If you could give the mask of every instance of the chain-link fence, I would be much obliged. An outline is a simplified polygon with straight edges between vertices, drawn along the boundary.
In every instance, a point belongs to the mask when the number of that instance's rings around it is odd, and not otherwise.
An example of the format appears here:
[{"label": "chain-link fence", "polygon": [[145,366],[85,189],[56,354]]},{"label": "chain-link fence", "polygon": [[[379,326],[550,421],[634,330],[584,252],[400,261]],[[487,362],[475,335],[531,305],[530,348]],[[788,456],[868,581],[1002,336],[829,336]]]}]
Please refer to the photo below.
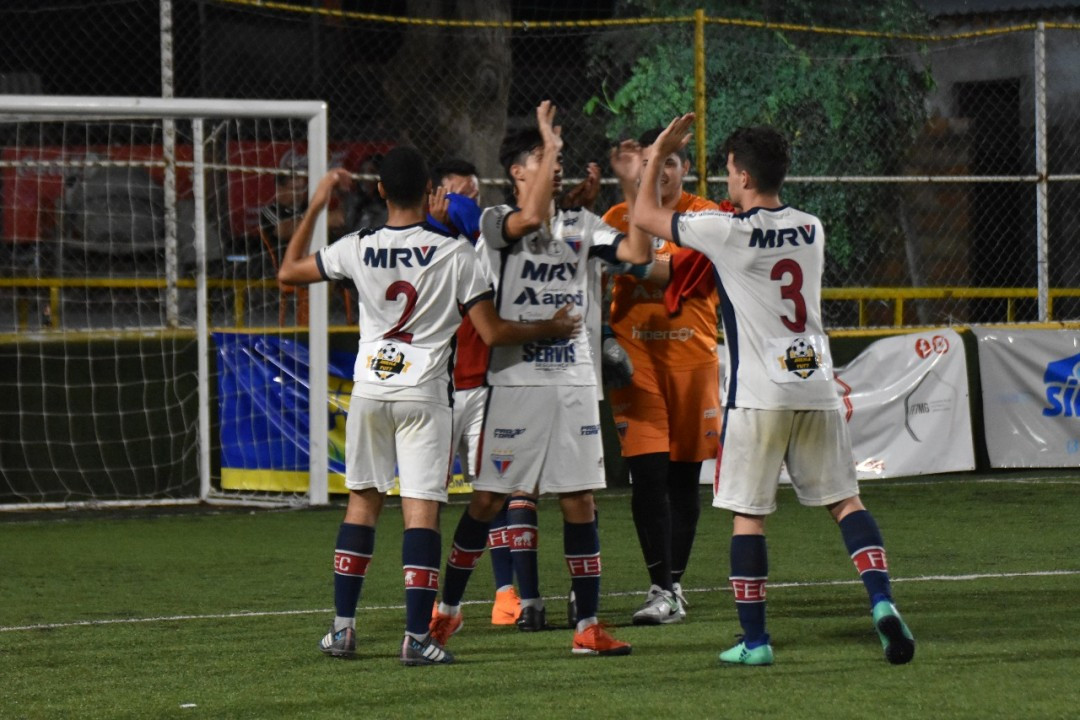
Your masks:
[{"label": "chain-link fence", "polygon": [[[461,156],[478,166],[486,203],[502,201],[504,185],[497,155],[505,131],[531,123],[539,99],[555,101],[567,140],[565,174],[580,177],[589,161],[605,164],[610,145],[694,108],[705,121],[699,122],[689,189],[719,200],[724,195],[723,160],[715,156],[728,132],[742,124],[772,123],[791,137],[794,157],[784,199],[822,217],[829,237],[826,314],[831,328],[1080,319],[1080,260],[1069,248],[1080,228],[1080,142],[1073,131],[1080,118],[1080,24],[1027,22],[1002,29],[931,30],[927,18],[906,0],[815,9],[796,2],[814,22],[791,24],[722,17],[722,10],[678,10],[672,2],[666,16],[619,17],[614,3],[598,9],[605,19],[549,20],[539,8],[504,0],[435,4],[322,0],[268,3],[251,0],[119,0],[107,3],[13,2],[0,9],[6,51],[0,63],[0,93],[326,100],[330,110],[331,160],[370,182],[381,152],[395,144],[416,144],[431,160]],[[160,175],[184,159],[186,137],[164,158],[162,129],[68,131],[0,122],[0,267],[4,325],[27,326],[40,311],[44,291],[18,286],[17,279],[63,276],[140,277],[163,273]],[[307,191],[295,157],[303,153],[300,130],[286,121],[222,126],[210,137],[218,174],[209,186],[214,274],[223,280],[268,281],[253,296],[272,306],[279,301],[270,278],[282,240],[274,221],[302,212]],[[91,202],[96,188],[133,187],[147,221],[133,232],[154,262],[138,264],[126,256],[88,252],[78,234],[78,205]],[[110,158],[122,168],[51,170],[52,196],[16,194],[15,178],[35,177],[34,160],[69,156],[77,144],[82,154]],[[343,202],[340,230],[377,221],[381,209],[368,181]],[[599,212],[618,200],[610,183],[596,204]],[[191,191],[180,175],[177,206],[182,214]],[[831,31],[825,23],[840,24],[848,11],[857,30]],[[151,169],[131,165],[132,155],[162,162]]]}]

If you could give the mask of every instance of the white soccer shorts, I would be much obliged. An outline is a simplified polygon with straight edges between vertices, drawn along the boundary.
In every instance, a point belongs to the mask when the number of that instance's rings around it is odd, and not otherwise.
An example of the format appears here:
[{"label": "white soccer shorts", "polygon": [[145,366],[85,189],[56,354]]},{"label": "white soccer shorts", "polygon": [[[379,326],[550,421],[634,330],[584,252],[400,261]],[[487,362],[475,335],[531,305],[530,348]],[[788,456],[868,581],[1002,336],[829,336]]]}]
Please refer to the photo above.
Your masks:
[{"label": "white soccer shorts", "polygon": [[798,500],[803,506],[825,506],[859,494],[848,428],[839,410],[767,410],[732,408],[725,413],[723,436],[714,483],[713,506],[748,515],[767,515],[775,512],[781,462],[785,462]]},{"label": "white soccer shorts", "polygon": [[484,413],[488,395],[488,388],[483,386],[454,392],[452,447],[458,456],[465,482],[472,484],[476,479],[478,456],[483,428]]},{"label": "white soccer shorts", "polygon": [[479,476],[473,489],[509,494],[516,491],[532,492],[567,493],[606,487],[598,402],[595,388],[590,386],[491,387],[484,427]]},{"label": "white soccer shorts", "polygon": [[426,402],[374,400],[353,395],[346,424],[346,487],[353,491],[375,487],[383,494],[394,487],[394,470],[397,465],[401,497],[446,502],[451,456],[452,411],[449,406]]}]

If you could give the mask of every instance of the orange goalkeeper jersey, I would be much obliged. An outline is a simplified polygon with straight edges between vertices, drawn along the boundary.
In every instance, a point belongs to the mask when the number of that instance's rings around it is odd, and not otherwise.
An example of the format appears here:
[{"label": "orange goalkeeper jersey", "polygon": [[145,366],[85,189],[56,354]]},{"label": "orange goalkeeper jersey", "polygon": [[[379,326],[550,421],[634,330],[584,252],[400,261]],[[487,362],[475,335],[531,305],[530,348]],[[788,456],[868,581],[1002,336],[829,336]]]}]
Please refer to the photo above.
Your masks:
[{"label": "orange goalkeeper jersey", "polygon": [[[717,314],[718,296],[711,276],[700,280],[700,292],[682,292],[681,312],[670,316],[665,303],[665,288],[629,275],[616,275],[613,286],[610,325],[635,367],[672,368],[690,368],[717,363]],[[673,284],[680,268],[689,267],[698,253],[665,240],[654,238],[654,250],[658,260],[671,260]],[[680,213],[731,208],[727,202],[723,208],[711,201],[684,191],[675,210]],[[626,233],[629,227],[626,203],[621,203],[611,207],[602,221]]]}]

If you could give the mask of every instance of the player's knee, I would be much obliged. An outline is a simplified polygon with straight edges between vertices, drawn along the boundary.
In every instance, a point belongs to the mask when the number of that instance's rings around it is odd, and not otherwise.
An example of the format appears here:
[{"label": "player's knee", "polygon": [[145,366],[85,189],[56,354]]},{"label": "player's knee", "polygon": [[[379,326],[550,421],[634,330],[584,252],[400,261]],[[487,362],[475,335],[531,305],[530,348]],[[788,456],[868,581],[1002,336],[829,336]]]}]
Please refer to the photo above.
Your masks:
[{"label": "player's knee", "polygon": [[469,505],[468,512],[474,519],[486,522],[492,520],[502,507],[507,496],[502,494],[479,490],[474,492]]},{"label": "player's knee", "polygon": [[577,523],[591,522],[595,517],[595,503],[593,493],[589,491],[560,494],[559,498],[564,517],[568,522]]}]

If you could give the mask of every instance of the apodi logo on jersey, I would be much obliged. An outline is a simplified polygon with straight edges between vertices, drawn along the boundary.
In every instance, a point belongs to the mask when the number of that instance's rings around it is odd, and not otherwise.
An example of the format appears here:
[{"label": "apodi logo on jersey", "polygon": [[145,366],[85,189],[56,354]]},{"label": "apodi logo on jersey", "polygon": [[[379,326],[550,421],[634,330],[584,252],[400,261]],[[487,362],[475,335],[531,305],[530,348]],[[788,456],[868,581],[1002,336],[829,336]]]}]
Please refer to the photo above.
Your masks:
[{"label": "apodi logo on jersey", "polygon": [[1043,379],[1046,386],[1046,400],[1050,407],[1044,408],[1042,414],[1047,417],[1080,417],[1080,394],[1076,391],[1080,383],[1080,353],[1049,363],[1046,368]]}]

